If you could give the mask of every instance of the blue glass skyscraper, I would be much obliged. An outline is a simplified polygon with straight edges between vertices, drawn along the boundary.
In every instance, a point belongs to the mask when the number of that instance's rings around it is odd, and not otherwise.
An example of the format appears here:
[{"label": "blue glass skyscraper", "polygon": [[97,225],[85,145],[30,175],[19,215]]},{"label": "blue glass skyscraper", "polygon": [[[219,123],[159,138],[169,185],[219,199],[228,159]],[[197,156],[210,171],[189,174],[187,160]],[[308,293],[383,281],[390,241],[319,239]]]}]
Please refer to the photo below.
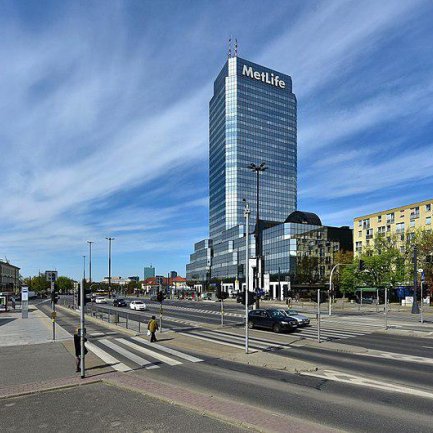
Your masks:
[{"label": "blue glass skyscraper", "polygon": [[209,145],[209,181],[210,207],[209,230],[212,239],[221,235],[223,231],[244,223],[242,199],[246,199],[252,207],[251,224],[255,224],[255,213],[256,191],[255,174],[247,168],[250,163],[266,163],[268,170],[260,177],[260,219],[282,223],[292,211],[296,210],[297,198],[297,102],[292,90],[292,82],[290,76],[267,68],[237,57],[230,57],[214,82],[214,94],[210,102]]}]

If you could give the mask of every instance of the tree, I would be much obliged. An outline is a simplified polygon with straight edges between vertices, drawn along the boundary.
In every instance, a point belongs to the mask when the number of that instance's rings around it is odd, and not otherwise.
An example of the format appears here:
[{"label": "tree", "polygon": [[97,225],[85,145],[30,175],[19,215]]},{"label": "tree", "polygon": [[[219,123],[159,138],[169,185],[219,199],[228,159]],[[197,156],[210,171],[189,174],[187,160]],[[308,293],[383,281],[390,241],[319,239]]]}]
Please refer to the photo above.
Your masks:
[{"label": "tree", "polygon": [[30,277],[26,277],[23,281],[24,285],[28,286],[29,290],[33,291],[37,293],[42,293],[47,291],[50,287],[50,283],[46,280],[45,275],[37,275],[39,276]]},{"label": "tree", "polygon": [[58,290],[61,293],[69,293],[73,291],[74,285],[74,280],[68,277],[64,276],[59,276],[56,282]]}]

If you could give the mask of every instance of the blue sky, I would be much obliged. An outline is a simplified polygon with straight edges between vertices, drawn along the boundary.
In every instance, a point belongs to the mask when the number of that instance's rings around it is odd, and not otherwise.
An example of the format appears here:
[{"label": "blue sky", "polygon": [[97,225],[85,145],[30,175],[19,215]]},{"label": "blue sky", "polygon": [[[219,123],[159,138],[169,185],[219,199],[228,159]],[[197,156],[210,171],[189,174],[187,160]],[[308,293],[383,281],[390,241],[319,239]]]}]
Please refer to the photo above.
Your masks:
[{"label": "blue sky", "polygon": [[226,59],[229,34],[238,38],[240,56],[291,75],[298,102],[299,209],[316,212],[327,225],[352,225],[354,216],[433,197],[433,5],[431,1],[137,1],[25,1],[0,1],[0,220],[0,255],[21,267],[24,276],[52,268],[78,279],[82,273],[82,256],[87,254],[86,239],[94,240],[93,276],[96,280],[107,274],[107,236],[113,236],[113,275],[141,275],[143,265],[154,264],[160,275],[176,269],[182,276],[194,243],[208,235],[208,102],[212,94],[212,83]]}]

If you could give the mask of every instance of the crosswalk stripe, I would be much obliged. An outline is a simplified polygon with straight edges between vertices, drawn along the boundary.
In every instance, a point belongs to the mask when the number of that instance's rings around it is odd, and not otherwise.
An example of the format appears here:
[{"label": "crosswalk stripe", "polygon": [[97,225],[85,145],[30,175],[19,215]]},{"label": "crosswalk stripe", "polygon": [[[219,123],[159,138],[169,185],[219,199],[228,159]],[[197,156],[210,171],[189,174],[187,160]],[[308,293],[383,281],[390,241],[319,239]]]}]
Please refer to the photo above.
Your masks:
[{"label": "crosswalk stripe", "polygon": [[[263,340],[258,339],[249,337],[249,341],[255,346],[260,348],[277,347],[282,347],[282,345],[277,343],[277,344]],[[220,335],[223,333],[217,332],[219,331],[215,332],[212,331],[208,332],[204,331],[203,333],[206,335],[219,338],[226,338],[230,337],[236,340],[244,341],[245,340],[245,336],[230,334]]]},{"label": "crosswalk stripe", "polygon": [[190,333],[179,333],[182,335],[193,338],[200,339],[205,341],[209,341],[215,343],[232,347],[238,348],[242,348],[243,346],[239,344],[224,342],[226,341],[217,340],[192,334]]},{"label": "crosswalk stripe", "polygon": [[160,367],[154,365],[149,361],[127,350],[122,347],[117,345],[111,341],[107,339],[103,339],[98,341],[101,343],[127,358],[137,364],[143,367],[149,367],[158,368]]},{"label": "crosswalk stripe", "polygon": [[92,343],[88,342],[86,342],[86,347],[106,363],[109,364],[113,368],[118,371],[125,372],[133,370],[127,366],[100,348]]},{"label": "crosswalk stripe", "polygon": [[171,366],[178,365],[182,364],[182,362],[172,359],[166,356],[145,348],[139,345],[122,338],[117,338],[116,341],[117,341],[128,346],[137,351],[139,351],[145,354],[155,358]]},{"label": "crosswalk stripe", "polygon": [[170,354],[189,361],[194,363],[201,362],[204,360],[170,348],[160,345],[156,343],[150,343],[139,337],[132,337],[132,339],[145,345],[151,345],[159,350]]}]

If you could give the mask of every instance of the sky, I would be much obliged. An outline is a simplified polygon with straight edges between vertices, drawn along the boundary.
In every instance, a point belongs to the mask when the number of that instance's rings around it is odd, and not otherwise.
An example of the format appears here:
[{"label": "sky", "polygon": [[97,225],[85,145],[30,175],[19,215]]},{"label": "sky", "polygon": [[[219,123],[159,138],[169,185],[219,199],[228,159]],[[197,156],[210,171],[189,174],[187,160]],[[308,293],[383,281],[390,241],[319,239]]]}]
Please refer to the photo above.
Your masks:
[{"label": "sky", "polygon": [[89,256],[87,240],[93,241],[92,274],[94,281],[108,275],[108,236],[113,237],[112,276],[142,275],[144,266],[154,264],[159,275],[175,269],[182,276],[194,243],[208,236],[208,104],[212,95],[213,81],[227,59],[228,37],[238,38],[239,56],[291,75],[298,102],[298,209],[317,213],[325,225],[353,225],[353,217],[426,199],[433,198],[433,3],[429,1],[319,1],[271,0],[250,1],[184,0],[65,1],[30,0],[21,2],[0,0],[0,233],[0,257],[20,267],[24,277],[51,269],[79,280],[83,273],[83,256]]}]

